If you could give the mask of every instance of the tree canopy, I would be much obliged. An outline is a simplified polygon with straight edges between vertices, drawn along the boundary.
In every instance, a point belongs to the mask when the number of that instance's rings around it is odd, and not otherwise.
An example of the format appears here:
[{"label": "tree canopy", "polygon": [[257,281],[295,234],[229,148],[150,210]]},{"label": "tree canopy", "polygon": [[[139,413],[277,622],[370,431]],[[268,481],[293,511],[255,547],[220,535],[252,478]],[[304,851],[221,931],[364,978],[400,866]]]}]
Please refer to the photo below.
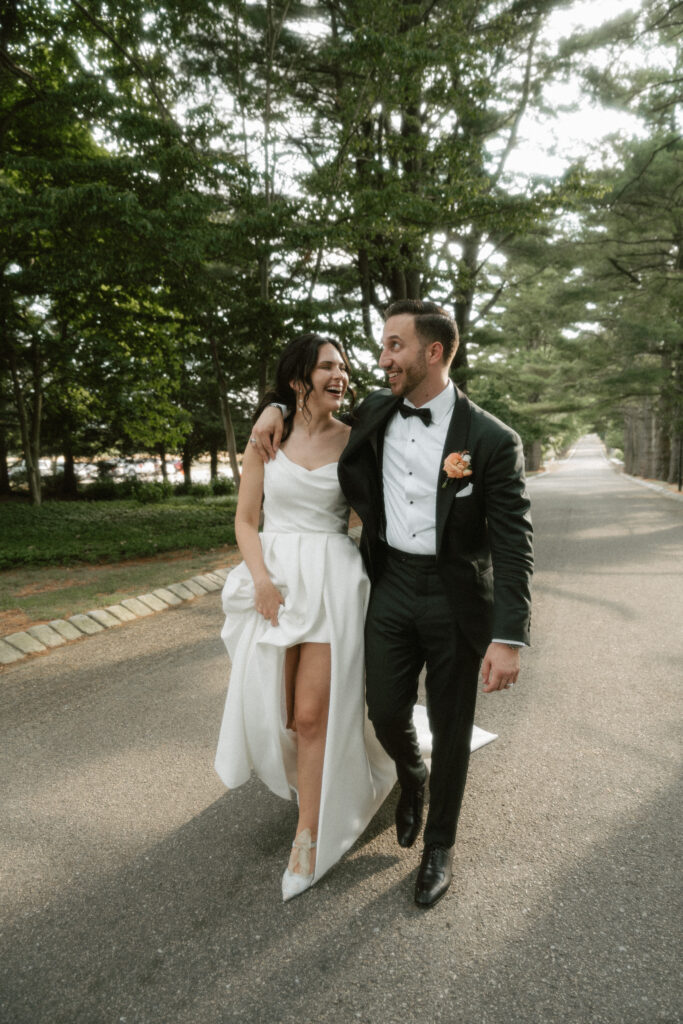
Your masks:
[{"label": "tree canopy", "polygon": [[[283,344],[301,329],[331,331],[347,345],[362,390],[368,388],[382,309],[396,297],[429,297],[453,311],[462,337],[453,376],[472,396],[520,430],[531,470],[538,467],[544,449],[559,449],[585,427],[595,427],[625,452],[629,470],[675,479],[681,447],[681,236],[680,33],[676,5],[649,0],[611,22],[561,38],[548,29],[565,0],[379,0],[371,5],[357,0],[192,0],[163,6],[127,0],[8,0],[0,17],[0,488],[8,490],[7,452],[23,454],[33,501],[41,501],[39,459],[46,454],[63,455],[70,489],[75,491],[74,458],[106,452],[182,451],[186,465],[198,453],[226,450],[238,477],[237,452],[246,439],[249,413]],[[576,83],[572,103],[593,102],[632,113],[639,131],[601,139],[599,154],[578,159],[559,176],[510,170],[526,126],[552,114],[552,87],[563,80]]]}]

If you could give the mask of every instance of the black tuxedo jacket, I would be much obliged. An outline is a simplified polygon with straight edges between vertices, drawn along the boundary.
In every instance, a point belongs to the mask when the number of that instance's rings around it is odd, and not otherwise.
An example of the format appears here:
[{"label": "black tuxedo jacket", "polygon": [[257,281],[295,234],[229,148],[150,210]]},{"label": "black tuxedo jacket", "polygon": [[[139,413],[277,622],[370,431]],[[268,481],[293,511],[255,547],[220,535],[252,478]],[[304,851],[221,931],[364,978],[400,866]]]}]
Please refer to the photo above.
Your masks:
[{"label": "black tuxedo jacket", "polygon": [[[472,402],[456,388],[456,401],[441,460],[454,451],[470,451],[472,477],[450,480],[441,469],[436,487],[437,567],[458,625],[482,655],[492,638],[529,642],[530,602],[530,581],[533,567],[531,522],[525,485],[523,452],[520,438],[509,428]],[[384,511],[382,489],[382,449],[384,432],[400,401],[386,389],[371,394],[354,413],[350,437],[339,463],[339,480],[346,499],[359,515],[363,525],[360,548],[371,581],[377,579],[382,570],[384,558]]]}]

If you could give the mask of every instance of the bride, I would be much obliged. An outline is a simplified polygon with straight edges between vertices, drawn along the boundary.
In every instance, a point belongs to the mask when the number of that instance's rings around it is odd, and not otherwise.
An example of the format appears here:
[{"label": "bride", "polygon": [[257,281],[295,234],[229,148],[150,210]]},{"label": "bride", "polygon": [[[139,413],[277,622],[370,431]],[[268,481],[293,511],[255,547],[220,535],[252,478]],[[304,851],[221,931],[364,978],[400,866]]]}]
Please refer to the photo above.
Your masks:
[{"label": "bride", "polygon": [[[316,334],[303,334],[290,342],[277,365],[275,390],[264,397],[255,416],[272,401],[287,406],[286,433],[275,459],[265,464],[251,445],[246,449],[235,523],[237,541],[244,560],[228,577],[222,596],[226,619],[222,635],[233,664],[214,767],[227,787],[234,788],[248,780],[252,769],[276,795],[298,799],[298,820],[290,858],[281,882],[284,901],[309,888],[338,860],[362,832],[395,783],[395,767],[378,743],[365,711],[363,667],[363,626],[370,586],[356,545],[348,536],[348,510],[337,479],[337,463],[351,429],[335,417],[349,389],[349,364],[339,342]],[[263,532],[258,530],[263,503]]]}]

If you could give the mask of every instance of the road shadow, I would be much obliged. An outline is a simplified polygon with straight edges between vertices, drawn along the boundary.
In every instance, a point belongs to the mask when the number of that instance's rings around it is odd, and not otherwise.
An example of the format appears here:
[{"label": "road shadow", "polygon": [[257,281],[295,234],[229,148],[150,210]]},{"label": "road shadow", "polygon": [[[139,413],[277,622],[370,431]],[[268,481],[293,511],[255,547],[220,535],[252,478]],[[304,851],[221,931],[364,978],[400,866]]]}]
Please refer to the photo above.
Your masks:
[{"label": "road shadow", "polygon": [[[40,908],[16,917],[3,931],[1,1010],[4,1024],[50,1024],[247,1022],[445,1021],[544,1024],[586,1021],[639,1024],[679,1020],[674,978],[677,922],[675,859],[671,832],[661,827],[680,805],[680,786],[673,786],[579,862],[567,860],[566,873],[553,880],[552,901],[539,906],[532,891],[520,895],[510,926],[498,927],[511,913],[504,894],[481,897],[482,878],[489,874],[480,838],[470,836],[456,848],[456,880],[447,898],[429,913],[419,911],[409,900],[416,859],[391,844],[391,856],[373,849],[373,840],[392,824],[393,796],[354,849],[312,890],[283,907],[278,885],[296,813],[283,813],[283,804],[253,780],[236,793],[228,793],[167,838],[110,875],[93,867],[91,876],[65,886]],[[419,1015],[424,993],[429,1016]]]}]

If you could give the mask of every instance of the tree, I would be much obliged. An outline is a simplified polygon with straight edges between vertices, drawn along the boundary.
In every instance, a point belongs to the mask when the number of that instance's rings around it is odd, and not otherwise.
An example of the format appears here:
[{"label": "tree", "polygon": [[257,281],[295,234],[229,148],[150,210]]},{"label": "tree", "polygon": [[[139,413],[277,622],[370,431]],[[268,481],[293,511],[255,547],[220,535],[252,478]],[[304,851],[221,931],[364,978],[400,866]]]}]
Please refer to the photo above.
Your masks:
[{"label": "tree", "polygon": [[[627,472],[671,480],[680,479],[683,426],[682,378],[683,368],[683,142],[676,114],[680,93],[680,4],[650,2],[602,30],[609,42],[620,49],[621,63],[607,62],[600,68],[589,65],[584,73],[592,92],[602,101],[639,116],[645,128],[640,138],[612,141],[612,170],[594,173],[603,195],[591,205],[581,243],[585,252],[584,265],[591,275],[586,290],[591,292],[595,330],[587,332],[585,356],[588,378],[608,411],[623,417],[623,447]],[[655,58],[630,70],[623,53],[647,46]],[[580,38],[570,44],[579,53],[585,41]]]},{"label": "tree", "polygon": [[[168,304],[170,291],[165,279],[182,272],[208,219],[212,203],[203,191],[202,163],[192,138],[185,138],[170,113],[164,91],[171,78],[171,66],[153,70],[153,62],[136,54],[145,44],[144,14],[124,5],[106,23],[87,6],[31,5],[19,20],[16,4],[9,4],[2,27],[0,72],[3,86],[1,106],[0,251],[0,303],[3,313],[2,359],[11,379],[33,502],[40,502],[39,460],[46,392],[52,392],[54,410],[61,407],[63,427],[70,421],[69,443],[78,435],[75,412],[91,406],[80,392],[67,411],[75,373],[90,383],[100,408],[114,416],[120,435],[137,444],[175,443],[180,422],[173,405],[179,367],[175,352],[180,317]],[[111,139],[108,149],[94,138],[95,131]],[[90,65],[109,77],[92,74]],[[122,389],[114,400],[113,383]]]}]

